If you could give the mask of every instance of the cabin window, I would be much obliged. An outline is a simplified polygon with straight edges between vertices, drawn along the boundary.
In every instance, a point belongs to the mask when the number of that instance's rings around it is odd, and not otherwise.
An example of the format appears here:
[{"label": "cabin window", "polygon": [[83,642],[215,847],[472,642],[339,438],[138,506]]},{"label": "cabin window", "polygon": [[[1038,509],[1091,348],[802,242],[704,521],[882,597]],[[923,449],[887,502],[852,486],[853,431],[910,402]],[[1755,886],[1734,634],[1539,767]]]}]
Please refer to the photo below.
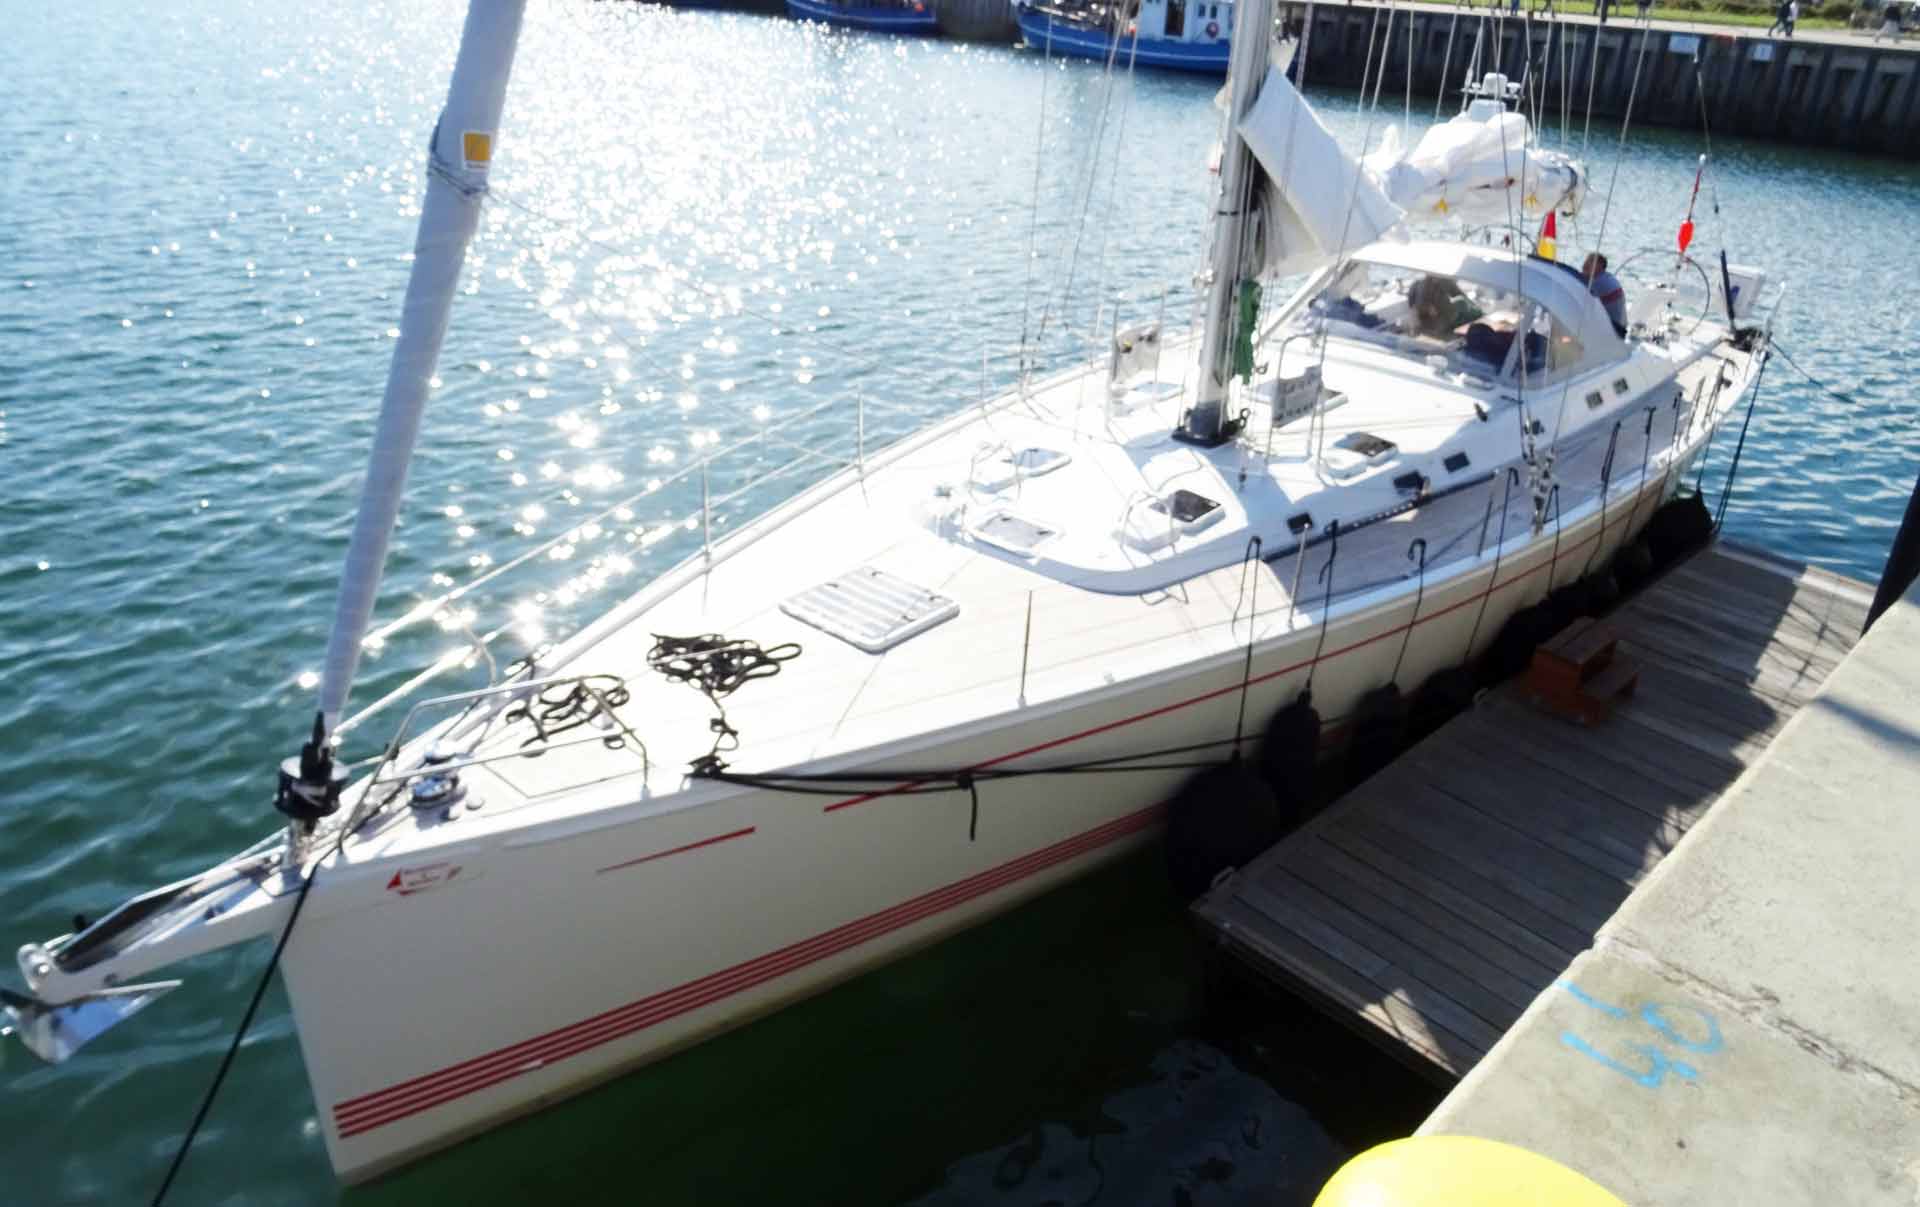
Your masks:
[{"label": "cabin window", "polygon": [[1296,331],[1307,332],[1323,329],[1330,338],[1373,345],[1444,372],[1465,372],[1485,378],[1499,373],[1505,366],[1516,328],[1528,307],[1510,291],[1441,275],[1355,261],[1325,284],[1292,321]]},{"label": "cabin window", "polygon": [[1613,389],[1616,395],[1624,396],[1628,394],[1631,388],[1627,379],[1621,377],[1613,382]]},{"label": "cabin window", "polygon": [[1183,36],[1186,7],[1185,0],[1169,0],[1163,35],[1170,38]]},{"label": "cabin window", "polygon": [[1591,409],[1599,409],[1604,403],[1604,395],[1599,391],[1590,391],[1585,396],[1586,405]]}]

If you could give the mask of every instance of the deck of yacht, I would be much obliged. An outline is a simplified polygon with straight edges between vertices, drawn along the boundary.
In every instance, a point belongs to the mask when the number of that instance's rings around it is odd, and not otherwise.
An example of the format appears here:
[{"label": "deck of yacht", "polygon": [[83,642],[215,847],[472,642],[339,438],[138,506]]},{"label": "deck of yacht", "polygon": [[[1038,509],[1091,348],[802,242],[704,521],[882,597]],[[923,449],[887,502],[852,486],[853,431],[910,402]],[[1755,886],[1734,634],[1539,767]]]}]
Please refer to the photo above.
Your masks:
[{"label": "deck of yacht", "polygon": [[[1083,372],[1057,379],[1028,400],[982,408],[870,465],[855,483],[823,498],[794,500],[762,524],[768,535],[688,565],[608,619],[560,673],[618,676],[631,696],[618,715],[644,745],[645,773],[634,745],[581,744],[547,757],[513,758],[531,734],[525,722],[496,727],[478,753],[495,760],[467,774],[487,806],[481,827],[517,808],[601,784],[569,809],[677,792],[690,766],[713,747],[715,710],[693,685],[668,680],[648,667],[656,637],[717,633],[769,649],[794,642],[802,651],[773,676],[748,683],[724,701],[727,722],[740,734],[737,752],[720,752],[736,770],[751,772],[798,766],[1041,706],[1126,680],[1233,656],[1250,641],[1309,629],[1324,612],[1323,553],[1310,553],[1296,608],[1293,557],[1247,560],[1248,532],[1297,510],[1295,478],[1312,483],[1304,429],[1205,451],[1167,438],[1178,421],[1179,396],[1121,413],[1110,407],[1103,374]],[[1336,605],[1368,586],[1390,586],[1416,576],[1408,542],[1429,537],[1428,587],[1497,534],[1495,500],[1509,501],[1513,535],[1526,529],[1526,492],[1493,493],[1513,421],[1479,422],[1467,397],[1447,402],[1431,389],[1402,434],[1406,464],[1422,466],[1439,487],[1459,483],[1395,522],[1374,524],[1341,541]],[[876,656],[796,618],[782,606],[804,588],[869,567],[957,604],[954,616]],[[1117,535],[1148,500],[1187,483],[1220,499],[1222,519],[1164,549],[1144,551]],[[990,547],[975,534],[980,517],[1009,508],[1063,530],[1043,556],[1066,549],[1050,567]],[[1641,466],[1669,437],[1635,422],[1637,396],[1622,388],[1589,422],[1618,429],[1619,464]],[[982,487],[982,459],[1034,446],[1071,454],[1055,472]],[[1366,480],[1332,482],[1347,516],[1375,511],[1407,497],[1392,481],[1399,464]],[[1110,570],[1161,575],[1174,584],[1160,589],[1088,589],[1087,581]],[[1562,457],[1563,474],[1608,450],[1591,439],[1584,453]],[[1718,372],[1718,361],[1706,356],[1684,370],[1682,380]],[[1448,404],[1461,413],[1438,425],[1426,412]],[[1061,572],[1070,557],[1089,570]],[[1334,415],[1366,412],[1354,403]]]}]

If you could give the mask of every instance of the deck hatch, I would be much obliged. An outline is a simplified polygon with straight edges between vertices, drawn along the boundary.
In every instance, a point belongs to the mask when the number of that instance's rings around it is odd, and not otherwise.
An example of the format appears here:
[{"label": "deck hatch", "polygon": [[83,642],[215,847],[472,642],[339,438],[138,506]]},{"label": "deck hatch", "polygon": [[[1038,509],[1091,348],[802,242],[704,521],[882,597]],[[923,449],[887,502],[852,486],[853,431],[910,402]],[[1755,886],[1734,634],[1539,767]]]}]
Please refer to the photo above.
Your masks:
[{"label": "deck hatch", "polygon": [[983,490],[998,491],[1023,480],[1043,476],[1062,468],[1073,459],[1067,451],[1040,446],[1031,446],[1016,450],[1002,450],[996,455],[977,463],[972,474],[973,485]]},{"label": "deck hatch", "polygon": [[781,604],[781,610],[790,616],[841,639],[868,653],[881,653],[959,614],[959,602],[870,566],[864,566],[792,596]]},{"label": "deck hatch", "polygon": [[993,512],[971,527],[971,531],[980,540],[1020,556],[1034,557],[1039,547],[1057,535],[1057,530],[1009,510],[1002,509]]}]

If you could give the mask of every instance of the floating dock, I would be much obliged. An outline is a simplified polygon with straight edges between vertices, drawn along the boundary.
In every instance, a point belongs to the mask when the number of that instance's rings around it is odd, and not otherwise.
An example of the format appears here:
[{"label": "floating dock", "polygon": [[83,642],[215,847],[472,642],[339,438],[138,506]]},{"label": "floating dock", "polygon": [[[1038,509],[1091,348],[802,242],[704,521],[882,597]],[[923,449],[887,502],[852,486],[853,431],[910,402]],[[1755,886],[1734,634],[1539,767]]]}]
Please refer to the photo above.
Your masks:
[{"label": "floating dock", "polygon": [[1610,918],[1819,691],[1860,635],[1872,593],[1838,576],[1721,543],[1677,565],[1608,617],[1624,655],[1641,665],[1639,689],[1602,724],[1579,727],[1530,705],[1524,678],[1497,689],[1196,902],[1195,912],[1227,952],[1284,987],[1329,1009],[1396,1055],[1444,1084],[1466,1075],[1593,944]]}]

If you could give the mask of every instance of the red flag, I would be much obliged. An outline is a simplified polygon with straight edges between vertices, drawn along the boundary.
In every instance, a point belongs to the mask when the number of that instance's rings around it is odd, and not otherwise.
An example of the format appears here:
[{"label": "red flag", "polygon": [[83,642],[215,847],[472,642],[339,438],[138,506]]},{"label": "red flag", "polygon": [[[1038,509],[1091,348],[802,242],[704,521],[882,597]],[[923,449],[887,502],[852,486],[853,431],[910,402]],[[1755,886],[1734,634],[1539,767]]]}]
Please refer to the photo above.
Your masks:
[{"label": "red flag", "polygon": [[1543,259],[1553,260],[1557,257],[1556,240],[1556,221],[1554,211],[1550,210],[1545,217],[1536,246],[1536,254]]}]

